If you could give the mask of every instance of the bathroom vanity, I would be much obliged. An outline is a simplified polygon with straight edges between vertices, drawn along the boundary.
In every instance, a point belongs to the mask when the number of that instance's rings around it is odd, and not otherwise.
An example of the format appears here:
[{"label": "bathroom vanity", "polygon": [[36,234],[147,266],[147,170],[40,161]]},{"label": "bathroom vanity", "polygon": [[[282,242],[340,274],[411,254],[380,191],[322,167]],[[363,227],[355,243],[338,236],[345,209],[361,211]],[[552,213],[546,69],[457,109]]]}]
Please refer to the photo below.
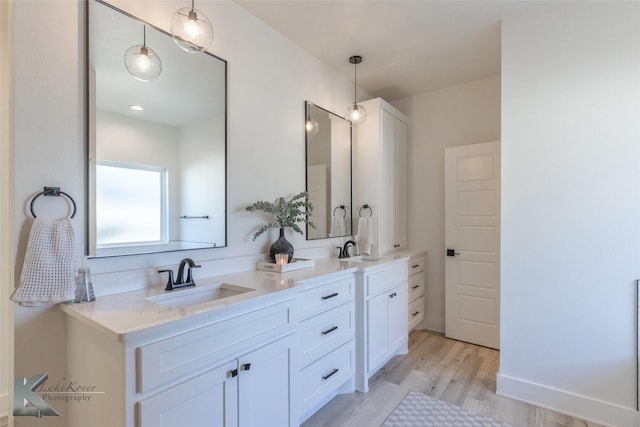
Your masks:
[{"label": "bathroom vanity", "polygon": [[60,304],[67,316],[68,376],[94,387],[88,401],[68,406],[69,426],[84,426],[90,418],[93,426],[153,427],[182,425],[259,426],[297,426],[339,393],[350,393],[356,390],[367,391],[367,379],[393,356],[407,351],[407,256],[393,256],[366,260],[317,259],[314,267],[283,274],[256,270],[199,280],[195,288],[165,292],[161,286],[99,297],[96,301],[86,304]]}]

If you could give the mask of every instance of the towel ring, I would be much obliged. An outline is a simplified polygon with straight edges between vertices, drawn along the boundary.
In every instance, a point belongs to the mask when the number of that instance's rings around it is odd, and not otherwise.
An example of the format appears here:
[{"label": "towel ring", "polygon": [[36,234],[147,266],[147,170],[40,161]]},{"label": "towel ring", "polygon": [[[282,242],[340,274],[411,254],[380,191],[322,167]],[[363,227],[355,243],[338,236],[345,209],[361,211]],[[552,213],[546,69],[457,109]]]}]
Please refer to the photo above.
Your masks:
[{"label": "towel ring", "polygon": [[371,207],[367,204],[365,204],[360,208],[359,213],[359,217],[360,217],[364,216],[362,214],[363,209],[368,209],[370,213],[370,215],[368,216],[372,217],[373,212]]},{"label": "towel ring", "polygon": [[333,216],[337,215],[336,214],[336,210],[341,209],[343,212],[343,218],[346,218],[346,214],[347,214],[345,207],[345,205],[340,205],[335,208],[334,208],[333,212]]},{"label": "towel ring", "polygon": [[37,217],[34,211],[34,204],[36,200],[41,196],[54,196],[58,197],[62,195],[66,196],[71,202],[73,206],[73,212],[70,218],[74,218],[75,214],[76,214],[77,208],[76,204],[73,198],[68,194],[62,191],[61,191],[59,187],[44,187],[43,191],[35,195],[31,201],[30,206],[30,211],[33,217],[37,219]]}]

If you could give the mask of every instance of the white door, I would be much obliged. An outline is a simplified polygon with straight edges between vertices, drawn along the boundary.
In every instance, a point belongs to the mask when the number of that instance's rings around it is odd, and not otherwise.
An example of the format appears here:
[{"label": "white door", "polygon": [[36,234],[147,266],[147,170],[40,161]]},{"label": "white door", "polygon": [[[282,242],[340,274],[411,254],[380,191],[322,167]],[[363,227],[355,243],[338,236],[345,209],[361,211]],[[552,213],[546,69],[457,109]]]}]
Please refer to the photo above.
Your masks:
[{"label": "white door", "polygon": [[500,228],[500,141],[445,149],[445,238],[446,246],[445,333],[447,337],[492,348],[499,349],[499,326]]}]

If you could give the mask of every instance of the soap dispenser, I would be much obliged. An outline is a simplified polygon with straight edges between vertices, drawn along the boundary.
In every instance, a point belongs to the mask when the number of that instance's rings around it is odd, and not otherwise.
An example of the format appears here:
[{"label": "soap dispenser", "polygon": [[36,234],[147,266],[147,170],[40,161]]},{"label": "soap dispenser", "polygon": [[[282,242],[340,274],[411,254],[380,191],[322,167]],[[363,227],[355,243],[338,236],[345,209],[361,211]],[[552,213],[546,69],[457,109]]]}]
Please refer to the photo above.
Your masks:
[{"label": "soap dispenser", "polygon": [[91,280],[91,275],[89,267],[87,265],[87,257],[84,257],[82,264],[82,266],[78,268],[78,273],[76,278],[75,303],[90,302],[95,300],[95,296],[94,291]]}]

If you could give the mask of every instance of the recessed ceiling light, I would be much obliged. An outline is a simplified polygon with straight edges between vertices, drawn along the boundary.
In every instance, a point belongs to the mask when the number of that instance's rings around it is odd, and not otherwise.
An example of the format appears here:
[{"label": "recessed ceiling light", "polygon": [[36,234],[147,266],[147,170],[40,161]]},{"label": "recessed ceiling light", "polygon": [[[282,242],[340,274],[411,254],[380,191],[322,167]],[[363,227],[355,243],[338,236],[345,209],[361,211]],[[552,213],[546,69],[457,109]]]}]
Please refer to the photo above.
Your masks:
[{"label": "recessed ceiling light", "polygon": [[129,108],[135,111],[142,111],[144,108],[142,106],[138,105],[130,105]]}]

